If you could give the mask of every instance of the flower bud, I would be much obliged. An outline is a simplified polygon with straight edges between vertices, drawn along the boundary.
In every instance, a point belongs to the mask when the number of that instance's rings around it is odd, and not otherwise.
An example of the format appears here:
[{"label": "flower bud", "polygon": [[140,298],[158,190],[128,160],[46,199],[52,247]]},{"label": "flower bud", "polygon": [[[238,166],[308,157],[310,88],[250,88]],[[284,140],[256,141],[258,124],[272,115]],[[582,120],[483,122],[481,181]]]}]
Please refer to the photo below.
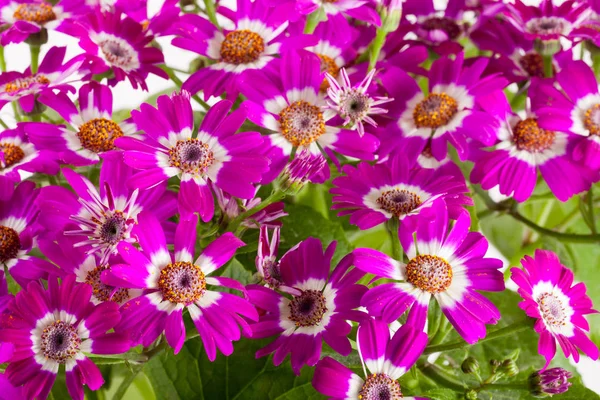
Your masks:
[{"label": "flower bud", "polygon": [[512,359],[507,359],[502,362],[498,370],[508,377],[512,377],[517,375],[519,372],[519,370],[517,366],[515,361]]},{"label": "flower bud", "polygon": [[531,394],[536,397],[544,397],[551,395],[565,393],[572,384],[567,380],[572,377],[571,373],[561,368],[552,368],[542,371],[538,371],[531,374],[528,380],[529,388]]},{"label": "flower bud", "polygon": [[478,398],[478,394],[476,390],[471,389],[467,391],[466,391],[464,395],[464,399],[467,400],[477,400]]},{"label": "flower bud", "polygon": [[467,357],[463,362],[461,366],[461,370],[466,374],[468,374],[475,373],[475,374],[479,373],[480,369],[480,367],[479,363],[475,358],[471,357]]},{"label": "flower bud", "polygon": [[311,154],[309,150],[304,149],[298,154],[295,157],[286,167],[278,181],[278,185],[281,190],[287,193],[292,194],[298,193],[308,181],[312,181],[319,176],[326,165],[326,159],[320,154]]}]

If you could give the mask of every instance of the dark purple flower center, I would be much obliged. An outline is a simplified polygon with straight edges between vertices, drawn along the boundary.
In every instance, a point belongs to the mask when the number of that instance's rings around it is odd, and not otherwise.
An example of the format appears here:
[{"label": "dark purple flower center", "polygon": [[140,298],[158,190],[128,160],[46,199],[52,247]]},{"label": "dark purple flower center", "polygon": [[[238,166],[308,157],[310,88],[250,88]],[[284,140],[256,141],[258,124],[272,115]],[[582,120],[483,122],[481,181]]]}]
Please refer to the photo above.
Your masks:
[{"label": "dark purple flower center", "polygon": [[114,149],[114,140],[124,135],[124,134],[120,126],[114,121],[103,118],[96,118],[84,123],[79,129],[77,136],[81,142],[81,146],[86,149],[95,153],[99,153],[109,151]]},{"label": "dark purple flower center", "polygon": [[13,15],[14,19],[33,22],[41,25],[48,22],[56,19],[56,15],[53,10],[52,5],[44,1],[41,2],[20,4],[16,9]]},{"label": "dark purple flower center", "polygon": [[568,21],[561,17],[540,17],[532,19],[525,24],[526,31],[532,34],[543,36],[548,35],[558,35],[565,34],[571,24]]},{"label": "dark purple flower center", "polygon": [[373,374],[368,376],[359,393],[358,398],[362,400],[399,400],[403,398],[399,383],[385,374]]},{"label": "dark purple flower center", "polygon": [[249,30],[239,30],[231,32],[226,35],[221,47],[220,53],[222,61],[231,64],[238,65],[251,63],[257,61],[265,49],[265,43],[262,37],[258,34]]},{"label": "dark purple flower center", "polygon": [[179,169],[183,172],[192,174],[198,176],[204,175],[215,160],[213,152],[209,149],[209,145],[197,139],[188,139],[184,140],[179,140],[175,146],[169,150],[170,161],[170,165]]},{"label": "dark purple flower center", "polygon": [[584,124],[585,128],[589,131],[590,135],[600,135],[600,104],[595,104],[586,111],[584,119]]},{"label": "dark purple flower center", "polygon": [[46,327],[42,332],[40,345],[41,351],[45,357],[61,364],[64,364],[75,357],[79,351],[80,347],[81,341],[76,328],[72,325],[59,320]]},{"label": "dark purple flower center", "polygon": [[533,52],[526,54],[519,59],[519,63],[520,65],[530,77],[534,77],[543,78],[545,77],[544,73],[543,58],[540,54]]},{"label": "dark purple flower center", "polygon": [[560,327],[566,325],[569,320],[566,310],[565,304],[563,302],[559,297],[552,293],[543,293],[537,300],[540,312],[545,322],[552,327]]},{"label": "dark purple flower center", "polygon": [[200,267],[190,262],[176,262],[168,265],[161,270],[158,285],[163,295],[163,299],[175,303],[179,303],[187,305],[200,299],[206,290],[206,281],[205,276]]},{"label": "dark purple flower center", "polygon": [[129,226],[134,222],[126,219],[123,212],[118,210],[105,215],[105,217],[102,221],[98,220],[99,227],[98,234],[99,238],[105,243],[109,245],[115,245],[125,239],[129,230]]},{"label": "dark purple flower center", "polygon": [[414,108],[413,117],[415,124],[418,128],[423,128],[425,127],[435,129],[441,126],[448,124],[457,112],[458,110],[458,102],[453,98],[445,93],[431,93]]},{"label": "dark purple flower center", "polygon": [[129,43],[118,37],[111,37],[113,36],[104,38],[97,43],[101,52],[108,63],[125,71],[128,72],[133,70],[139,68],[139,61],[138,54],[135,50]]},{"label": "dark purple flower center", "polygon": [[366,94],[362,93],[355,89],[353,89],[340,95],[340,115],[344,118],[349,118],[353,122],[362,121],[368,114],[370,110],[370,97]]},{"label": "dark purple flower center", "polygon": [[263,260],[263,266],[264,280],[270,287],[275,288],[279,287],[281,284],[281,277],[280,273],[279,262],[270,258],[268,258]]},{"label": "dark purple flower center", "polygon": [[93,289],[93,295],[99,302],[110,301],[118,303],[122,303],[129,298],[129,290],[124,288],[116,290],[113,286],[106,285],[100,280],[102,272],[109,269],[109,265],[101,265],[88,272],[85,279],[85,283],[90,284]]},{"label": "dark purple flower center", "polygon": [[539,127],[537,119],[533,118],[529,118],[519,121],[513,128],[513,141],[517,149],[534,153],[542,152],[551,147],[555,140],[555,132],[546,130]]},{"label": "dark purple flower center", "polygon": [[325,122],[320,108],[305,101],[301,100],[293,103],[281,111],[279,120],[282,134],[286,139],[296,147],[302,146],[306,146],[312,143],[325,133]]},{"label": "dark purple flower center", "polygon": [[422,29],[429,31],[440,30],[446,33],[449,40],[453,40],[457,38],[461,33],[461,27],[457,24],[455,20],[447,17],[431,17],[424,21],[421,25]]},{"label": "dark purple flower center", "polygon": [[393,190],[384,191],[376,201],[381,208],[397,217],[405,215],[409,213],[421,205],[422,201],[418,195],[405,189],[391,189]]},{"label": "dark purple flower center", "polygon": [[0,225],[0,262],[5,262],[16,257],[17,256],[21,246],[19,236],[17,232],[13,229],[5,226]]},{"label": "dark purple flower center", "polygon": [[0,143],[0,152],[2,155],[0,158],[0,170],[7,168],[21,161],[25,157],[25,153],[19,146],[9,143]]},{"label": "dark purple flower center", "polygon": [[434,255],[419,255],[410,260],[406,267],[406,280],[413,285],[424,291],[434,294],[442,292],[449,288],[452,282],[453,272],[449,263],[442,258]]},{"label": "dark purple flower center", "polygon": [[315,326],[320,323],[326,311],[327,311],[326,300],[321,291],[313,290],[306,290],[300,295],[295,297],[289,304],[290,310],[290,315],[289,319],[295,323],[299,327]]}]

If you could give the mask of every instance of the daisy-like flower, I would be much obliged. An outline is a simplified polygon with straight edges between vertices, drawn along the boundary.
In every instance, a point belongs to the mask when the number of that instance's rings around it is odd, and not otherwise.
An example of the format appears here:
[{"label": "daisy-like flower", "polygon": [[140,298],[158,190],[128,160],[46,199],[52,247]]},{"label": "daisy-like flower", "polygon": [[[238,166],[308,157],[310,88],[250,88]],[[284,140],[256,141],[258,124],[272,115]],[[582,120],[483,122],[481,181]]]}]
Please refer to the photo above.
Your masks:
[{"label": "daisy-like flower", "polygon": [[85,19],[79,21],[72,34],[80,38],[79,45],[87,54],[92,63],[92,73],[101,74],[111,71],[114,76],[108,79],[109,85],[113,86],[117,83],[127,78],[135,90],[139,86],[144,90],[148,90],[146,80],[150,73],[168,79],[168,74],[156,65],[164,62],[164,57],[161,50],[150,45],[154,37],[144,29],[143,25],[124,15],[119,10],[106,12],[97,11],[87,14]]},{"label": "daisy-like flower", "polygon": [[[488,59],[479,59],[468,67],[463,66],[464,53],[459,53],[453,61],[447,57],[442,57],[433,63],[429,72],[429,93],[425,95],[414,79],[400,69],[390,68],[381,76],[382,85],[395,100],[388,104],[388,116],[398,120],[397,126],[405,138],[417,141],[422,149],[430,145],[432,155],[439,161],[446,157],[448,141],[456,148],[462,161],[467,158],[469,141],[474,140],[484,145],[494,144],[498,122],[481,106],[504,88],[508,82],[503,78],[492,76],[481,77],[483,72],[488,63]],[[398,132],[391,130],[384,134],[393,137],[388,139],[382,136],[382,141],[393,142],[393,138],[398,138]],[[386,150],[391,151],[395,148],[392,142]]]},{"label": "daisy-like flower", "polygon": [[341,77],[342,85],[338,84],[337,80],[330,74],[326,72],[326,78],[329,84],[327,91],[328,99],[327,104],[327,108],[335,111],[344,120],[343,124],[357,130],[361,138],[365,132],[363,122],[367,123],[372,126],[377,127],[377,123],[369,115],[379,115],[387,113],[387,110],[377,106],[393,101],[393,99],[378,96],[374,97],[366,93],[376,72],[374,69],[370,71],[358,86],[352,86],[345,68],[341,68]]},{"label": "daisy-like flower", "polygon": [[257,256],[255,262],[258,273],[267,286],[276,289],[282,284],[282,280],[280,272],[279,260],[277,260],[277,256],[280,238],[280,227],[274,227],[271,234],[271,238],[269,240],[269,228],[266,226],[261,226],[259,236],[259,243],[257,251]]},{"label": "daisy-like flower", "polygon": [[199,212],[203,221],[208,221],[214,216],[214,198],[208,182],[234,196],[246,199],[253,198],[256,190],[253,184],[259,182],[268,168],[268,161],[264,154],[263,136],[256,132],[246,132],[236,133],[245,120],[245,110],[238,110],[228,115],[233,103],[226,100],[221,101],[209,109],[196,135],[194,131],[194,117],[188,92],[183,92],[169,96],[158,97],[158,108],[143,103],[139,111],[133,111],[132,116],[138,127],[146,133],[142,139],[117,139],[117,146],[125,150],[125,162],[135,168],[144,169],[133,176],[132,183],[135,187],[142,189],[149,188],[174,176],[180,177],[179,204],[180,211],[186,213]]},{"label": "daisy-like flower", "polygon": [[0,266],[5,267],[16,282],[25,287],[29,281],[48,277],[48,273],[57,273],[56,267],[44,260],[26,255],[32,248],[34,240],[38,232],[38,228],[35,224],[39,209],[34,203],[40,192],[35,189],[35,183],[30,181],[24,181],[17,186],[11,197],[4,201],[0,200]]},{"label": "daisy-like flower", "polygon": [[419,400],[424,398],[403,396],[398,379],[408,371],[417,360],[425,348],[427,341],[427,335],[409,325],[404,325],[397,330],[391,339],[388,325],[380,320],[370,318],[359,326],[357,336],[357,343],[364,374],[364,379],[342,364],[330,357],[326,357],[319,361],[316,367],[312,382],[317,391],[333,399],[364,400],[396,399]]},{"label": "daisy-like flower", "polygon": [[24,112],[29,113],[33,111],[36,97],[48,90],[57,90],[61,92],[76,90],[69,84],[80,80],[87,71],[84,66],[84,57],[77,57],[65,63],[64,60],[66,47],[52,47],[45,56],[40,65],[37,73],[32,75],[29,67],[23,73],[14,71],[7,72],[0,74],[0,109],[5,105],[13,101],[18,101],[21,108]]},{"label": "daisy-like flower", "polygon": [[35,35],[45,30],[56,30],[61,31],[67,21],[74,19],[78,19],[91,9],[85,1],[75,0],[59,0],[58,2],[42,0],[4,0],[0,8],[0,26],[4,26],[0,39],[0,43],[3,47],[10,43],[20,43],[28,39],[31,35]]},{"label": "daisy-like flower", "polygon": [[469,232],[470,218],[467,212],[458,217],[452,229],[448,232],[448,213],[443,202],[435,202],[432,206],[432,213],[436,218],[419,224],[416,230],[416,240],[410,230],[400,230],[400,242],[410,262],[405,264],[378,251],[366,248],[359,248],[354,251],[355,266],[363,271],[392,281],[372,288],[363,297],[361,304],[367,308],[370,315],[381,318],[388,323],[395,321],[410,307],[407,323],[413,325],[420,331],[425,327],[429,302],[433,296],[438,303],[443,312],[460,335],[470,344],[486,336],[486,324],[496,324],[501,315],[496,307],[486,298],[474,290],[501,291],[505,288],[502,273],[497,270],[503,266],[501,260],[484,257],[488,247],[487,241],[480,232]]},{"label": "daisy-like flower", "polygon": [[308,238],[287,252],[280,260],[279,269],[282,283],[278,289],[290,295],[284,295],[264,286],[248,285],[247,289],[250,300],[255,306],[265,311],[260,317],[259,322],[251,325],[253,338],[262,338],[279,335],[274,341],[256,353],[257,358],[274,352],[273,365],[280,365],[289,353],[293,370],[298,376],[303,365],[315,365],[320,357],[323,339],[334,351],[346,356],[351,353],[350,341],[347,337],[351,329],[348,320],[358,321],[367,316],[356,310],[367,287],[355,283],[364,275],[358,270],[347,271],[352,263],[352,255],[345,256],[330,275],[331,262],[335,249],[335,242],[328,246],[324,253],[321,242],[314,238]]},{"label": "daisy-like flower", "polygon": [[37,172],[54,175],[58,172],[58,166],[55,155],[52,152],[44,150],[38,150],[33,144],[31,144],[19,125],[18,129],[6,130],[0,133],[0,200],[7,200],[12,194],[14,189],[14,185],[32,173]]},{"label": "daisy-like flower", "polygon": [[302,14],[311,14],[321,8],[326,16],[344,15],[370,24],[381,25],[381,20],[379,15],[375,9],[373,3],[368,0],[296,0],[296,10]]},{"label": "daisy-like flower", "polygon": [[537,249],[534,257],[526,256],[521,261],[523,268],[511,268],[511,278],[519,287],[518,292],[524,300],[519,305],[529,317],[536,319],[534,329],[540,336],[538,351],[546,360],[545,369],[554,357],[556,353],[556,342],[560,345],[566,357],[573,356],[574,361],[578,362],[580,358],[578,348],[592,359],[597,360],[599,356],[599,351],[595,344],[588,338],[585,332],[589,330],[589,325],[584,316],[588,314],[597,313],[593,308],[592,300],[586,295],[586,287],[584,283],[573,284],[574,277],[572,271],[560,263],[558,256],[550,251]]},{"label": "daisy-like flower", "polygon": [[75,194],[62,187],[48,186],[41,189],[41,194],[37,202],[41,211],[39,222],[50,232],[55,232],[60,235],[64,229],[66,235],[76,236],[77,242],[74,247],[86,246],[86,254],[98,254],[100,264],[106,264],[110,255],[116,253],[118,244],[123,241],[132,243],[136,241],[132,231],[137,222],[137,216],[143,210],[152,211],[163,223],[176,212],[175,194],[166,190],[166,184],[156,186],[141,193],[138,189],[133,190],[127,187],[134,171],[123,162],[122,153],[113,152],[105,155],[100,174],[100,191],[88,179],[67,168],[62,169],[63,175],[74,190]]},{"label": "daisy-like flower", "polygon": [[519,30],[526,38],[535,40],[540,47],[538,50],[542,53],[553,54],[560,49],[560,39],[565,38],[572,42],[579,40],[578,31],[590,16],[592,12],[587,3],[574,0],[568,0],[559,5],[554,5],[552,0],[542,0],[541,5],[525,5],[522,0],[515,0],[514,4],[506,4],[506,12],[502,15]]},{"label": "daisy-like flower", "polygon": [[[600,165],[600,92],[594,73],[591,68],[582,61],[574,61],[561,70],[555,77],[563,92],[550,85],[542,85],[532,106],[538,117],[540,126],[546,129],[558,132],[570,133],[576,135],[572,139],[574,143],[572,154],[573,159],[581,164],[596,170]],[[573,179],[572,175],[567,179]]]},{"label": "daisy-like flower", "polygon": [[[475,164],[470,177],[472,183],[480,183],[483,189],[489,190],[497,185],[501,194],[512,197],[519,202],[525,201],[531,196],[536,185],[539,171],[551,190],[559,200],[566,201],[573,195],[589,189],[595,175],[587,166],[573,162],[569,151],[572,147],[572,136],[561,132],[541,128],[535,115],[529,112],[525,119],[508,113],[498,131],[498,142],[490,152],[485,151],[475,152],[472,158]],[[535,89],[531,88],[530,93]]]},{"label": "daisy-like flower", "polygon": [[[251,209],[261,203],[262,199],[259,197],[254,197],[251,199],[239,199],[234,197],[211,184],[211,186],[218,204],[222,212],[226,222],[233,220],[245,210]],[[263,226],[274,227],[278,227],[282,224],[279,219],[288,215],[284,210],[284,203],[280,201],[272,203],[256,213],[247,217],[241,224],[243,226],[247,228],[259,228]]]},{"label": "daisy-like flower", "polygon": [[288,20],[292,15],[291,11],[278,7],[270,7],[263,1],[237,0],[236,12],[227,13],[227,18],[231,19],[234,25],[232,30],[221,30],[202,17],[192,14],[185,14],[180,18],[178,36],[171,42],[176,46],[199,54],[216,62],[198,70],[189,77],[182,87],[193,94],[203,90],[205,100],[212,96],[218,96],[225,92],[233,100],[239,92],[239,80],[241,73],[247,70],[270,68],[273,62],[283,49],[284,32],[289,24]]},{"label": "daisy-like flower", "polygon": [[468,189],[463,179],[459,179],[454,175],[441,173],[433,169],[425,169],[417,165],[411,165],[401,154],[392,157],[384,163],[372,165],[363,162],[355,166],[347,165],[342,168],[345,175],[333,179],[333,187],[330,191],[333,195],[333,209],[341,209],[340,216],[350,215],[350,222],[362,229],[368,229],[378,225],[392,218],[397,218],[408,228],[424,218],[422,212],[431,207],[432,203],[438,199],[443,199],[448,208],[449,217],[454,220],[465,211],[464,207],[474,204],[468,194]]},{"label": "daisy-like flower", "polygon": [[108,302],[97,305],[91,304],[92,289],[90,285],[76,283],[74,275],[70,275],[59,284],[56,277],[49,279],[47,290],[38,282],[32,282],[22,291],[17,294],[16,299],[8,308],[8,314],[3,315],[0,325],[0,341],[13,343],[16,350],[6,370],[6,375],[13,386],[23,386],[24,393],[27,398],[47,398],[62,364],[65,368],[67,389],[72,399],[83,400],[84,396],[83,386],[87,385],[92,390],[98,390],[104,382],[99,369],[85,354],[119,354],[129,350],[130,342],[127,337],[116,333],[108,333],[120,320],[119,306],[115,303]]},{"label": "daisy-like flower", "polygon": [[109,87],[92,82],[82,86],[79,90],[79,99],[78,106],[64,93],[55,94],[49,91],[43,93],[38,99],[42,103],[55,110],[68,122],[72,130],[66,127],[50,123],[34,122],[23,123],[22,127],[36,147],[53,151],[59,155],[59,159],[68,164],[79,166],[97,163],[100,159],[100,154],[114,149],[114,142],[116,138],[133,135],[138,129],[128,120],[118,123],[112,120],[113,104],[112,92]]},{"label": "daisy-like flower", "polygon": [[103,274],[104,282],[112,285],[146,290],[146,294],[131,300],[121,307],[122,322],[115,328],[117,332],[130,332],[135,343],[141,343],[148,347],[164,331],[168,343],[177,354],[182,347],[186,336],[182,312],[187,309],[199,333],[209,360],[215,361],[217,350],[229,356],[233,351],[232,342],[240,339],[239,324],[246,336],[251,334],[246,318],[255,322],[258,318],[256,310],[247,300],[233,294],[213,289],[219,286],[244,291],[244,287],[234,279],[209,275],[227,263],[244,243],[228,232],[208,245],[194,262],[196,238],[197,217],[191,220],[180,220],[174,237],[174,255],[169,252],[163,231],[158,221],[151,213],[141,213],[137,233],[143,253],[127,243],[119,244],[119,252],[128,265],[114,266]]},{"label": "daisy-like flower", "polygon": [[271,161],[270,170],[263,178],[263,182],[270,182],[284,169],[294,148],[298,148],[298,155],[304,148],[316,155],[321,154],[321,148],[330,154],[333,150],[345,155],[365,160],[372,160],[379,143],[375,137],[367,133],[361,137],[358,132],[326,125],[336,114],[330,110],[322,111],[326,104],[319,92],[323,77],[320,71],[320,62],[318,57],[306,51],[290,51],[282,56],[279,75],[269,74],[259,71],[247,71],[242,86],[242,92],[249,100],[243,103],[249,111],[249,120],[274,132],[268,136],[270,151],[268,156]]}]

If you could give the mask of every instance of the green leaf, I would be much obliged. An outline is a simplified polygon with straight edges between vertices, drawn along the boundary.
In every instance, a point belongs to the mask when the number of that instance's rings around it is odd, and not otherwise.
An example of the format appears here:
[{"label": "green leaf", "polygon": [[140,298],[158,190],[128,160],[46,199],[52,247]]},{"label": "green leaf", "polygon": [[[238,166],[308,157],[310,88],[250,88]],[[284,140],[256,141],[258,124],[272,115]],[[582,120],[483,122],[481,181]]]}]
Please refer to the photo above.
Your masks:
[{"label": "green leaf", "polygon": [[503,215],[492,218],[488,218],[480,224],[481,229],[485,236],[507,259],[511,259],[521,248],[523,235],[523,226],[509,215]]},{"label": "green leaf", "polygon": [[424,397],[433,400],[456,400],[460,398],[458,394],[452,390],[448,389],[434,389],[426,392],[421,395]]},{"label": "green leaf", "polygon": [[167,353],[151,360],[146,366],[144,371],[151,381],[156,393],[161,393],[161,399],[172,400],[186,399],[203,400],[221,399],[228,400],[280,399],[293,400],[309,399],[315,400],[324,398],[313,389],[311,383],[313,369],[305,367],[299,377],[295,376],[288,361],[277,367],[273,365],[270,357],[255,359],[255,352],[273,339],[259,340],[244,339],[236,343],[234,353],[228,357],[219,354],[213,363],[206,358],[201,339],[197,338],[185,343],[180,353],[175,357],[170,349]]},{"label": "green leaf", "polygon": [[571,380],[572,386],[568,390],[568,391],[562,394],[553,396],[552,397],[553,400],[596,400],[600,399],[600,395],[585,387],[579,378],[575,378]]}]

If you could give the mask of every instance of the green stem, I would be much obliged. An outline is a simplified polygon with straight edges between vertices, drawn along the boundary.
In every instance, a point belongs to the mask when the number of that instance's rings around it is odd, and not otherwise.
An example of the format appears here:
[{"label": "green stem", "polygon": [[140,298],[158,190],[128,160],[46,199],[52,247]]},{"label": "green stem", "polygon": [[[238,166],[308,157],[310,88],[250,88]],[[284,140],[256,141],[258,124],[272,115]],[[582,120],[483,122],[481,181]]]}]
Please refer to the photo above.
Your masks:
[{"label": "green stem", "polygon": [[597,233],[597,229],[594,210],[593,195],[593,186],[591,186],[587,194],[587,204],[589,212],[591,227],[592,233],[595,234]]},{"label": "green stem", "polygon": [[398,218],[394,216],[387,222],[386,227],[390,236],[391,241],[392,253],[393,258],[398,261],[402,261],[402,252],[399,239],[398,232],[399,226],[399,222]]},{"label": "green stem", "polygon": [[2,46],[0,46],[0,68],[2,72],[5,72],[7,68],[4,52],[4,47]]},{"label": "green stem", "polygon": [[219,28],[219,26],[216,15],[215,2],[212,0],[204,0],[204,2],[206,13],[208,17],[212,24],[218,28]]},{"label": "green stem", "polygon": [[260,211],[265,208],[269,205],[276,201],[279,201],[285,197],[285,193],[279,190],[275,190],[272,194],[260,203],[254,207],[240,214],[234,219],[229,223],[226,231],[231,232],[235,232],[241,223],[248,217]]},{"label": "green stem", "polygon": [[449,375],[439,367],[433,363],[418,361],[417,366],[423,374],[432,380],[436,383],[446,387],[453,390],[460,392],[464,392],[467,388],[465,384],[457,380],[453,377]]},{"label": "green stem", "polygon": [[8,129],[9,129],[9,128],[5,122],[0,118],[0,124],[3,128]]},{"label": "green stem", "polygon": [[[183,83],[171,68],[165,65],[162,65],[161,68],[168,74],[170,79],[179,87],[181,88],[183,84]],[[197,95],[192,95],[191,97],[206,110],[207,110],[211,107]]]},{"label": "green stem", "polygon": [[551,55],[545,55],[541,57],[543,57],[543,61],[544,75],[547,78],[552,78],[554,73],[553,62],[553,56]]},{"label": "green stem", "polygon": [[40,46],[38,45],[30,45],[31,63],[31,76],[35,75],[38,71],[39,60]]},{"label": "green stem", "polygon": [[138,364],[133,366],[130,374],[122,381],[117,390],[112,398],[114,400],[121,400],[124,396],[126,392],[144,366],[144,364]]},{"label": "green stem", "polygon": [[306,24],[304,29],[304,33],[307,34],[312,34],[322,19],[322,10],[319,8],[312,13],[307,17]]},{"label": "green stem", "polygon": [[22,120],[21,116],[18,109],[17,104],[14,100],[11,104],[15,118],[17,122],[21,122]]},{"label": "green stem", "polygon": [[378,61],[379,55],[384,44],[387,33],[384,29],[378,29],[374,40],[371,46],[369,54],[369,70],[373,69]]},{"label": "green stem", "polygon": [[[511,335],[523,330],[530,329],[533,325],[533,319],[527,318],[513,324],[489,333],[486,337],[480,340],[476,343],[481,343],[487,341],[506,336]],[[439,345],[428,346],[423,353],[424,355],[428,354],[459,349],[473,346],[463,340]]]}]

